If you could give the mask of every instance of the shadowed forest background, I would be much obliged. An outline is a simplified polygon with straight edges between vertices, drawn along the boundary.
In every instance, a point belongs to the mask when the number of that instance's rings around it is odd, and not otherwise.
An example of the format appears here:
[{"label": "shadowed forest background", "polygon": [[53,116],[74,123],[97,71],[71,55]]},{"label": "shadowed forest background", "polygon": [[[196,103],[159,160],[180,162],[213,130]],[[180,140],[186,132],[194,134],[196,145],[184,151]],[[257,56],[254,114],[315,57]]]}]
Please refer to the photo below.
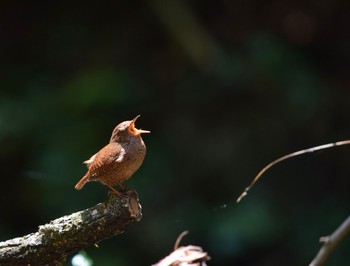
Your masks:
[{"label": "shadowed forest background", "polygon": [[[235,204],[235,200],[257,172],[270,161],[293,151],[339,140],[350,139],[350,4],[346,0],[332,1],[159,1],[97,1],[33,3],[22,1],[2,2],[0,10],[0,51],[2,64],[0,98],[0,156],[1,176],[0,197],[2,208],[0,222],[0,241],[37,231],[37,226],[56,218],[94,205],[107,199],[108,188],[98,183],[89,183],[80,191],[74,191],[74,185],[85,174],[86,168],[82,163],[106,144],[114,127],[120,122],[142,114],[135,126],[153,132],[143,137],[148,149],[143,166],[125,185],[138,191],[143,210],[142,222],[129,226],[125,233],[85,250],[96,265],[150,265],[170,253],[177,236],[184,230],[191,231],[181,243],[202,246],[212,258],[208,265],[307,265],[319,249],[318,237],[331,233],[349,214],[350,147],[345,146],[289,160],[271,169],[240,204]],[[329,265],[346,265],[350,263],[350,239],[346,239],[332,256]]]}]

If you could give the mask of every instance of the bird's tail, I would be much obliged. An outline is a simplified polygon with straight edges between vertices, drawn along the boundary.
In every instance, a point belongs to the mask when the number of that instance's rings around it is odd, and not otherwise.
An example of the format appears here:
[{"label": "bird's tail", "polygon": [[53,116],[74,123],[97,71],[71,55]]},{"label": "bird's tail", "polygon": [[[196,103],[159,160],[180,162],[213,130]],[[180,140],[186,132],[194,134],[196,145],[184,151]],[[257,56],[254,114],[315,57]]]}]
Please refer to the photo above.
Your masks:
[{"label": "bird's tail", "polygon": [[81,178],[77,184],[75,185],[75,189],[78,190],[80,190],[88,181],[89,183],[89,179],[90,175],[88,171],[85,176]]}]

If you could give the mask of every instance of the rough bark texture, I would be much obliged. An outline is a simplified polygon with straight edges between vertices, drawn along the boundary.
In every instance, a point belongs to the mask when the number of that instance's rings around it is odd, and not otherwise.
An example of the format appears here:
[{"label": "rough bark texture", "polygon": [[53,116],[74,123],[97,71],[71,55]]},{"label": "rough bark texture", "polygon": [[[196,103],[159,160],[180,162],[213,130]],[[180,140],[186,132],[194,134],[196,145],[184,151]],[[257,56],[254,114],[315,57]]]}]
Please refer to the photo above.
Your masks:
[{"label": "rough bark texture", "polygon": [[111,192],[108,201],[98,204],[91,208],[56,219],[47,224],[39,226],[39,230],[34,233],[0,243],[0,265],[63,265],[67,255],[97,243],[103,240],[122,233],[126,225],[140,220],[142,216],[137,194],[131,191],[125,198],[118,198]]}]

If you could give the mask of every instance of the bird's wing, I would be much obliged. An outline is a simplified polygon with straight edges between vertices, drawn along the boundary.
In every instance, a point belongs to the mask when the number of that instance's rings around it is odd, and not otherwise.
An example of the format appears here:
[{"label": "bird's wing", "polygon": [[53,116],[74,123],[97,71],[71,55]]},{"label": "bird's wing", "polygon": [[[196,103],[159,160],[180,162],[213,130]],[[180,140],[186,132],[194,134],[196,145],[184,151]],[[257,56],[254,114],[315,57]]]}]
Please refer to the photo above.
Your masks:
[{"label": "bird's wing", "polygon": [[120,144],[116,143],[109,143],[96,154],[89,159],[88,161],[90,161],[93,157],[93,160],[88,164],[89,170],[91,176],[91,180],[97,178],[102,175],[114,168],[115,168],[115,164],[117,164],[121,162],[125,153],[124,149]]}]

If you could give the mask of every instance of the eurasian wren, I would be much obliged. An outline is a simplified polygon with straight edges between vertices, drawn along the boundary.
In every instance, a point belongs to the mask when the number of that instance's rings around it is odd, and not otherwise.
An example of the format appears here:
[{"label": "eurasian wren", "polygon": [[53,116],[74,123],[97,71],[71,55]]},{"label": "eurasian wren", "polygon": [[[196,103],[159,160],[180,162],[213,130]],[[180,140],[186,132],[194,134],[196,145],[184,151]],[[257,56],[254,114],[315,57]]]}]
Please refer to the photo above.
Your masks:
[{"label": "eurasian wren", "polygon": [[139,116],[136,116],[132,121],[125,121],[116,126],[113,131],[109,144],[108,144],[88,160],[84,161],[88,168],[87,172],[76,185],[75,189],[80,190],[88,181],[98,181],[109,187],[120,197],[122,193],[118,191],[112,186],[117,185],[124,189],[123,183],[133,175],[140,167],[144,159],[146,152],[146,147],[141,137],[141,133],[150,133],[150,131],[138,129],[135,126],[135,122]]}]

